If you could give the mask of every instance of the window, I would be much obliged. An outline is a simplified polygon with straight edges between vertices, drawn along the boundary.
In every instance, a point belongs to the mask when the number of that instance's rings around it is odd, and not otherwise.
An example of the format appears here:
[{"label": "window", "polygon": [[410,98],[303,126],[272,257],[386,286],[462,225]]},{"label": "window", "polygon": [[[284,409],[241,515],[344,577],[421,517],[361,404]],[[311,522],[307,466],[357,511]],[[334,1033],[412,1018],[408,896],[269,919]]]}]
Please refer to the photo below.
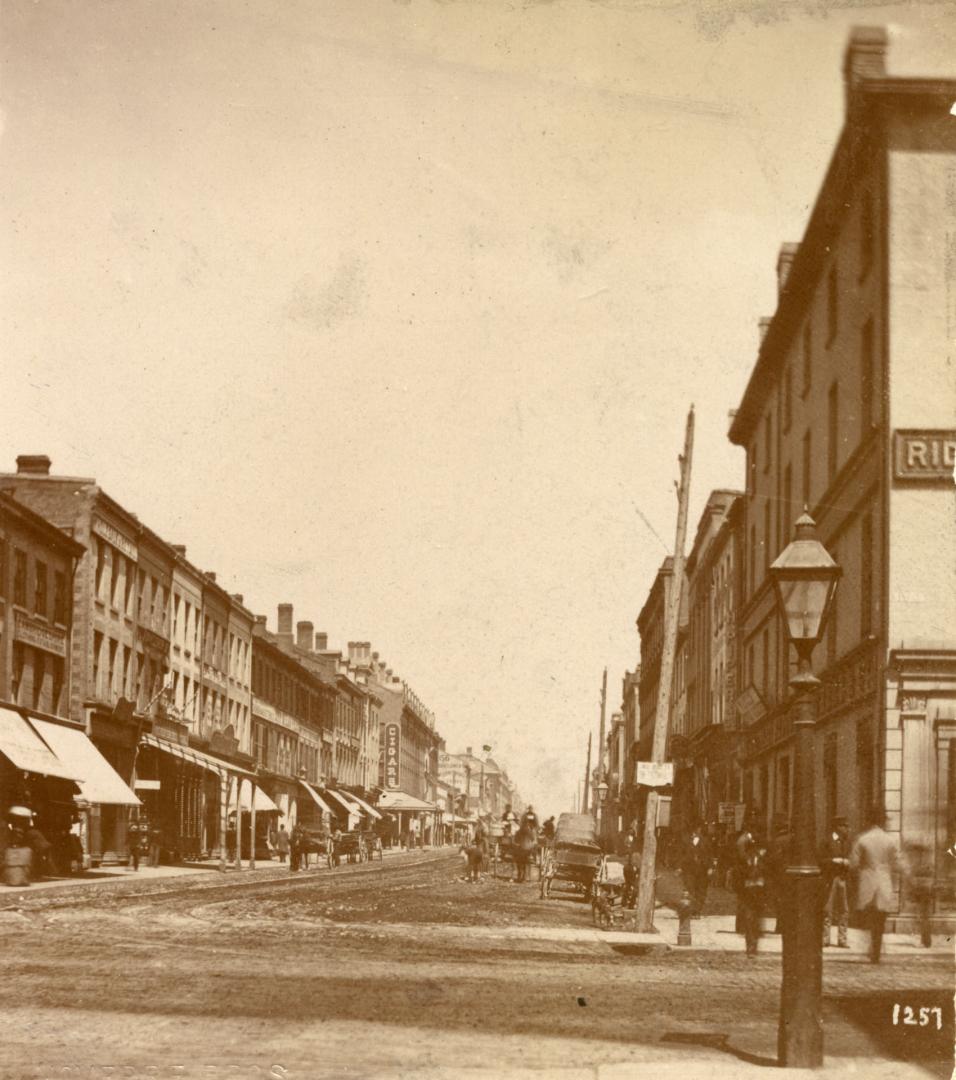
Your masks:
[{"label": "window", "polygon": [[108,682],[107,686],[110,697],[114,696],[115,692],[116,662],[118,647],[118,642],[110,637],[108,644]]},{"label": "window", "polygon": [[128,646],[124,646],[123,653],[122,681],[121,692],[121,696],[127,696],[129,692],[130,679],[132,655],[132,649]]},{"label": "window", "polygon": [[761,641],[762,663],[762,675],[761,690],[767,702],[769,703],[769,683],[770,661],[769,638],[769,630],[765,628],[762,634]]},{"label": "window", "polygon": [[167,623],[169,606],[169,593],[166,585],[160,586],[160,598],[159,613],[163,628],[165,629]]},{"label": "window", "polygon": [[812,377],[812,325],[809,320],[804,325],[802,339],[802,350],[803,372],[801,396],[805,398],[810,390]]},{"label": "window", "polygon": [[837,266],[833,265],[829,272],[827,282],[827,346],[831,345],[837,336],[839,311],[838,302],[838,285]]},{"label": "window", "polygon": [[118,609],[122,594],[120,586],[123,558],[117,551],[111,550],[111,573],[110,596],[110,604],[112,608]]},{"label": "window", "polygon": [[48,615],[48,577],[46,564],[39,560],[35,560],[34,568],[35,576],[34,612],[45,619]]},{"label": "window", "polygon": [[26,608],[27,578],[27,552],[14,548],[13,603]]},{"label": "window", "polygon": [[792,497],[792,468],[789,463],[784,470],[783,499],[780,516],[781,535],[778,545],[780,551],[791,541]]},{"label": "window", "polygon": [[55,622],[64,625],[68,622],[68,612],[67,595],[66,574],[62,571],[55,571],[54,580],[53,618]]},{"label": "window", "polygon": [[97,697],[101,698],[104,696],[100,684],[100,673],[101,655],[104,635],[99,631],[94,631],[93,642],[93,655],[92,660],[93,666],[92,670],[94,691]]},{"label": "window", "polygon": [[138,704],[141,699],[141,695],[142,691],[144,658],[142,652],[136,652],[134,660],[135,670],[132,691],[132,700]]},{"label": "window", "polygon": [[828,395],[828,441],[827,474],[828,484],[833,482],[838,469],[839,412],[838,389],[838,384],[836,380],[831,386]]},{"label": "window", "polygon": [[[869,717],[862,717],[857,721],[856,736],[856,744],[858,804],[867,814],[873,805],[874,793],[875,760],[876,748]],[[951,763],[956,756],[950,751],[949,757]]]},{"label": "window", "polygon": [[862,518],[860,535],[861,549],[861,570],[860,574],[861,586],[860,598],[861,602],[861,636],[866,637],[871,633],[873,621],[873,523],[872,514],[868,513]]},{"label": "window", "polygon": [[[827,664],[833,664],[837,658],[838,634],[838,619],[841,593],[837,588],[832,601],[827,624]],[[839,565],[840,559],[837,549],[838,544],[832,543],[824,545],[829,548],[832,557]]]},{"label": "window", "polygon": [[97,537],[92,537],[95,561],[95,599],[102,601],[103,597],[103,580],[105,565],[105,544]]},{"label": "window", "polygon": [[8,543],[5,537],[0,536],[0,597],[4,597],[7,595],[6,588],[6,575],[8,556]]},{"label": "window", "polygon": [[763,468],[764,472],[769,472],[772,454],[772,412],[768,411],[764,424],[764,440],[765,448]]},{"label": "window", "polygon": [[39,649],[33,649],[33,671],[32,704],[34,709],[40,710],[43,690],[43,685],[46,672],[45,653]]},{"label": "window", "polygon": [[765,575],[768,570],[771,562],[771,503],[769,498],[766,499],[764,510],[764,567]]},{"label": "window", "polygon": [[173,596],[173,605],[172,628],[171,634],[173,643],[178,643],[179,639],[178,630],[179,626],[180,604],[181,603],[179,595],[174,593]]},{"label": "window", "polygon": [[25,647],[21,642],[14,641],[13,646],[13,663],[11,675],[11,694],[14,701],[19,703],[20,698],[19,693],[22,682],[24,664],[25,662]]},{"label": "window", "polygon": [[868,188],[862,194],[860,217],[860,281],[866,277],[873,261],[875,250],[875,225],[873,199],[872,193]]},{"label": "window", "polygon": [[154,624],[157,611],[157,604],[159,589],[158,580],[154,577],[150,577],[150,598],[149,617],[150,625]]},{"label": "window", "polygon": [[864,325],[861,332],[860,355],[861,403],[861,438],[865,436],[871,427],[879,421],[874,414],[875,394],[875,380],[873,342],[873,322],[871,318]]},{"label": "window", "polygon": [[802,501],[804,509],[809,510],[811,503],[812,452],[812,444],[811,431],[808,427],[803,437],[802,495]]},{"label": "window", "polygon": [[783,388],[783,431],[786,432],[790,430],[792,419],[792,370],[790,365],[788,364],[784,371]]},{"label": "window", "polygon": [[141,622],[145,604],[146,578],[146,574],[141,568],[137,572],[137,605],[136,618]]},{"label": "window", "polygon": [[61,702],[65,678],[65,662],[63,658],[59,657],[52,657],[52,693],[50,711],[55,714],[59,714],[61,710]]},{"label": "window", "polygon": [[133,590],[135,575],[135,571],[134,566],[131,560],[126,559],[125,564],[124,587],[124,613],[128,616],[133,617],[132,604]]}]

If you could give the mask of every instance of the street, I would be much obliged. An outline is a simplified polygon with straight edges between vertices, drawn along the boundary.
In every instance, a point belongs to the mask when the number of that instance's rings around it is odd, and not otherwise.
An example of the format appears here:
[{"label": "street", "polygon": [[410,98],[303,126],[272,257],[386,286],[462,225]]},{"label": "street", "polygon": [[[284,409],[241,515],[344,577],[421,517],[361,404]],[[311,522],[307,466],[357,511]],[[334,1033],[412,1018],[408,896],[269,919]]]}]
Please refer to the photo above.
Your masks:
[{"label": "street", "polygon": [[[295,876],[175,879],[130,893],[97,886],[37,893],[0,910],[6,969],[0,999],[7,1019],[0,1041],[1,1076],[15,1078],[74,1076],[286,1076],[509,1075],[546,1069],[553,1076],[648,1076],[639,1065],[654,1062],[654,1076],[740,1075],[774,1063],[780,978],[779,955],[746,960],[735,937],[722,952],[620,944],[620,935],[595,941],[589,906],[572,897],[541,901],[536,880],[520,886],[501,880],[468,884],[460,857],[446,849]],[[855,957],[824,966],[826,1072],[872,1076],[950,1076],[952,1057],[952,962],[943,956],[890,956],[877,968]],[[942,1008],[943,1028],[892,1025],[893,1005]]]}]

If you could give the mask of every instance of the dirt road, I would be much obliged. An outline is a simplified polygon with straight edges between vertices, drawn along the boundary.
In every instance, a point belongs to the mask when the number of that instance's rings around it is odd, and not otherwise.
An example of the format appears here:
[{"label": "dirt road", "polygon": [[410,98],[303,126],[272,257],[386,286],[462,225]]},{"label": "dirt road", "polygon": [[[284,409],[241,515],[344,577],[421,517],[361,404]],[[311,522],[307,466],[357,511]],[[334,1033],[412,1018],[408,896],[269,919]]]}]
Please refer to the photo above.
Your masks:
[{"label": "dirt road", "polygon": [[[780,960],[723,954],[648,951],[596,942],[536,939],[534,928],[591,927],[590,908],[572,899],[541,901],[535,884],[466,883],[457,856],[417,855],[305,877],[263,882],[173,885],[135,896],[95,894],[73,904],[64,896],[34,897],[0,916],[6,973],[0,991],[6,1021],[0,1032],[3,1077],[190,1076],[414,1076],[487,1070],[488,1077],[547,1069],[550,1076],[623,1075],[654,1062],[656,1076],[673,1067],[684,1078],[769,1064],[775,1051]],[[944,1008],[951,1024],[951,962],[895,959],[881,967],[846,962],[826,971],[827,1061],[866,1076],[905,1076],[899,1058],[921,1062],[917,1075],[949,1076],[951,1033],[895,1029],[887,1021],[895,1001]]]}]

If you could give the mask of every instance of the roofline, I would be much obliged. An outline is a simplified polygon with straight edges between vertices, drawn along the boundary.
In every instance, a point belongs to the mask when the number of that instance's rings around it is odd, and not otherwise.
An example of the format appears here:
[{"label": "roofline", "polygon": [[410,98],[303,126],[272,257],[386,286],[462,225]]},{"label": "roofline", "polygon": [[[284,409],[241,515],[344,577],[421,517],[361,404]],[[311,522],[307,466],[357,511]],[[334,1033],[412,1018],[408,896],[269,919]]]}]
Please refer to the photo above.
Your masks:
[{"label": "roofline", "polygon": [[27,527],[44,536],[51,546],[61,548],[73,557],[80,558],[86,552],[86,547],[59,527],[17,500],[10,492],[0,490],[0,504],[7,512],[21,520]]},{"label": "roofline", "polygon": [[750,377],[728,431],[729,442],[745,447],[759,421],[756,411],[765,396],[761,391],[767,373],[777,366],[782,351],[789,343],[789,335],[798,328],[806,309],[806,286],[815,281],[828,236],[845,212],[842,195],[848,187],[858,181],[857,156],[870,139],[879,121],[876,105],[885,105],[889,99],[938,98],[945,102],[956,98],[956,79],[896,77],[863,78],[853,89],[844,120],[798,247],[784,288],[778,298],[777,308],[768,324]]}]

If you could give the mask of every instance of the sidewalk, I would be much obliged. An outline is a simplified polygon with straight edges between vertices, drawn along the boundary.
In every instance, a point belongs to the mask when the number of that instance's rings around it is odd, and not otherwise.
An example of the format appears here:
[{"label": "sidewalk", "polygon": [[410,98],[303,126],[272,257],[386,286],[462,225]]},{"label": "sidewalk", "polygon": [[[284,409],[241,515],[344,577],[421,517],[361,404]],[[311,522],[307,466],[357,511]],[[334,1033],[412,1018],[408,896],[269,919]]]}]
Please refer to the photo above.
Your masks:
[{"label": "sidewalk", "polygon": [[[68,877],[43,879],[24,887],[11,887],[0,884],[0,911],[13,908],[35,896],[48,896],[52,899],[66,893],[104,890],[122,892],[134,891],[140,886],[171,884],[183,878],[198,882],[243,882],[251,880],[282,880],[290,877],[289,864],[277,860],[257,861],[256,869],[251,869],[245,859],[239,871],[231,863],[223,873],[218,859],[192,863],[151,867],[143,865],[137,870],[124,866],[101,867]],[[307,870],[297,871],[298,876],[315,875],[330,872],[325,865],[313,862]],[[401,854],[413,854],[403,849],[384,849],[383,855],[386,860]],[[426,848],[415,851],[431,853],[442,849]]]}]

